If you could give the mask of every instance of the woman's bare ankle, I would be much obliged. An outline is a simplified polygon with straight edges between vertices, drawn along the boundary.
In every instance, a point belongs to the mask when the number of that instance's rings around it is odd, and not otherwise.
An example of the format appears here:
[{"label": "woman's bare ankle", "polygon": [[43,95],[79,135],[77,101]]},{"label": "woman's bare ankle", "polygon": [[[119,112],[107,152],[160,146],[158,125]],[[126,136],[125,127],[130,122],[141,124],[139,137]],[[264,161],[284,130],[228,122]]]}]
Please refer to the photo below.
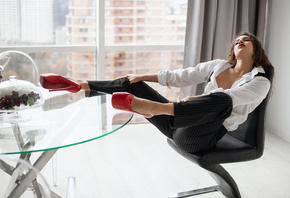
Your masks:
[{"label": "woman's bare ankle", "polygon": [[161,103],[140,98],[136,97],[135,96],[132,100],[131,107],[133,110],[139,113],[145,114],[160,115],[174,115],[173,106],[173,104],[171,103]]},{"label": "woman's bare ankle", "polygon": [[137,97],[133,97],[131,104],[131,106],[132,110],[133,110],[139,113],[146,114],[153,114],[151,109],[152,103],[151,105],[151,101]]},{"label": "woman's bare ankle", "polygon": [[84,90],[90,91],[90,87],[87,81],[83,80],[77,80],[77,82],[82,86],[80,87]]}]

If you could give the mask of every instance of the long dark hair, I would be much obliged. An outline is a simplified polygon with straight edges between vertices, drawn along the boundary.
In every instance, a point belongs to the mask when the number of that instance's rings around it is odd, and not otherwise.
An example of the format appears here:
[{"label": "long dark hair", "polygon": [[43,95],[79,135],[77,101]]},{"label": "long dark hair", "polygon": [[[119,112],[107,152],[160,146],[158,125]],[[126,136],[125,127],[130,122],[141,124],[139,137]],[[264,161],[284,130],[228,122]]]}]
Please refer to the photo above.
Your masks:
[{"label": "long dark hair", "polygon": [[[244,33],[240,33],[236,38],[240,37],[241,36],[248,36],[253,45],[254,49],[254,56],[253,54],[254,63],[253,67],[257,67],[262,66],[265,71],[268,71],[270,68],[270,72],[271,72],[273,76],[273,70],[272,72],[273,67],[266,54],[265,51],[262,46],[261,43],[258,38],[254,35],[248,32],[242,32]],[[236,40],[235,38],[231,44],[228,56],[228,62],[233,66],[237,65],[236,64],[236,58],[234,52],[234,48]]]}]

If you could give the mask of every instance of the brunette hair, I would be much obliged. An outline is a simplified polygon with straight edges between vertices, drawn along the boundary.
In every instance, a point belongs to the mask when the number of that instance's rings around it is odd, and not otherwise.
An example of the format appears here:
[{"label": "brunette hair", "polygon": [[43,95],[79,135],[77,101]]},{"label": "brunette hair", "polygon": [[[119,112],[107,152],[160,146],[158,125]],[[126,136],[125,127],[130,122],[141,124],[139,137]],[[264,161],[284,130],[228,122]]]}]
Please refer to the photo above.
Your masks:
[{"label": "brunette hair", "polygon": [[231,44],[228,56],[228,61],[231,65],[235,66],[236,64],[236,58],[234,53],[234,49],[235,43],[237,38],[244,35],[249,37],[249,38],[253,45],[254,50],[254,54],[253,56],[254,60],[254,64],[253,67],[257,67],[262,66],[265,71],[268,71],[270,68],[270,71],[273,75],[272,71],[273,67],[266,54],[265,51],[262,46],[261,43],[258,38],[254,35],[248,32],[245,32],[241,33],[236,37]]}]

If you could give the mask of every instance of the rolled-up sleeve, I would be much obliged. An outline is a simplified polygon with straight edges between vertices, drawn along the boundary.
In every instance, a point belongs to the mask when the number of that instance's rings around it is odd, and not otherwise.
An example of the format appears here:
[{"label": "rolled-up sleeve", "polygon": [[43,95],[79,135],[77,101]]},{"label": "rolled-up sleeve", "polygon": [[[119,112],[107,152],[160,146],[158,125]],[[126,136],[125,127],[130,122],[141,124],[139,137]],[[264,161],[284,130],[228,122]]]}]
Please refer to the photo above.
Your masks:
[{"label": "rolled-up sleeve", "polygon": [[159,71],[158,74],[158,81],[160,85],[167,86],[180,87],[187,86],[200,83],[206,81],[214,67],[222,61],[222,60],[218,59],[216,60],[210,61],[198,64],[197,66],[193,67],[189,67],[185,69],[179,69],[171,71],[163,70]]}]

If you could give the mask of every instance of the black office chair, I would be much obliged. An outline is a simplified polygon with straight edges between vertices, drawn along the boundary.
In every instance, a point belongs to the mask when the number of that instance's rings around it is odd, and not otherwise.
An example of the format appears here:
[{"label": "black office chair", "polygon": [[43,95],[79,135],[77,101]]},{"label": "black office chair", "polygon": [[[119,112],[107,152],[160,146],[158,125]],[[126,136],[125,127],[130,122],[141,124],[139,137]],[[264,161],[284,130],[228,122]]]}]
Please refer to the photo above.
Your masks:
[{"label": "black office chair", "polygon": [[[184,192],[174,194],[169,196],[172,198],[192,196],[205,193],[216,191],[220,192],[229,198],[240,198],[241,196],[237,185],[231,175],[219,164],[227,163],[240,162],[252,160],[260,158],[263,155],[265,138],[264,123],[265,112],[268,100],[269,93],[262,103],[251,113],[249,115],[245,123],[241,124],[237,130],[228,133],[221,139],[219,141],[215,147],[206,151],[195,153],[187,153],[180,149],[171,139],[167,139],[169,145],[181,155],[201,167],[207,170],[217,183],[216,186]],[[265,76],[272,82],[274,70],[271,66],[266,72]]]}]

